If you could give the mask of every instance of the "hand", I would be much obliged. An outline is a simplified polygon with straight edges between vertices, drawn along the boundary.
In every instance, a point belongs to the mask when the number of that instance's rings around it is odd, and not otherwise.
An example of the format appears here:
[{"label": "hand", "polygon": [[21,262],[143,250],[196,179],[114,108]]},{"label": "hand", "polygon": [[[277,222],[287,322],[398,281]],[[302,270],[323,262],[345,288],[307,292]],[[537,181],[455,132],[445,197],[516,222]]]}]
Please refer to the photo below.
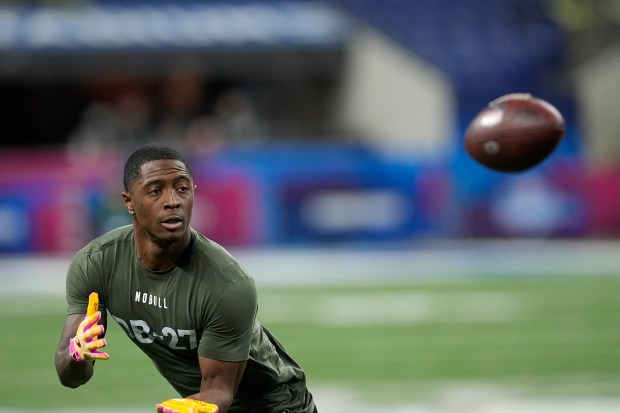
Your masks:
[{"label": "hand", "polygon": [[157,412],[160,413],[217,413],[219,409],[217,405],[212,404],[197,400],[184,398],[182,399],[176,398],[178,399],[170,399],[156,405]]},{"label": "hand", "polygon": [[101,312],[98,311],[98,294],[93,292],[89,296],[89,301],[87,313],[83,320],[78,327],[76,336],[70,339],[69,350],[69,355],[77,361],[94,360],[100,359],[105,360],[110,359],[107,353],[98,350],[106,345],[106,339],[98,339],[99,335],[103,334],[105,328],[101,325],[96,324],[101,318]]}]

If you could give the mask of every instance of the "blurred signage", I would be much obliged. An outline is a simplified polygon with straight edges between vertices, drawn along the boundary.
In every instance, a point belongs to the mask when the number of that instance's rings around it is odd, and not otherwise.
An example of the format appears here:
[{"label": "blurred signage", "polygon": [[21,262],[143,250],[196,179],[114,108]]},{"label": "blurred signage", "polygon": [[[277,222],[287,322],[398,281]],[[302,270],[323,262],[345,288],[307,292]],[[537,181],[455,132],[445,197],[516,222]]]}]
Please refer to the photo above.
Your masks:
[{"label": "blurred signage", "polygon": [[31,228],[29,221],[28,212],[24,201],[18,198],[5,198],[0,200],[0,252],[17,252],[26,251],[30,246]]},{"label": "blurred signage", "polygon": [[[284,149],[246,153],[243,158],[233,156],[196,162],[195,179],[197,186],[192,226],[210,238],[227,246],[240,245],[297,244],[409,240],[433,237],[487,238],[616,236],[620,231],[619,197],[620,191],[620,171],[615,169],[595,172],[579,167],[576,161],[551,162],[536,170],[520,174],[497,174],[481,170],[479,174],[452,174],[447,165],[403,165],[370,153],[351,150],[331,150],[326,146],[320,149]],[[117,225],[126,225],[128,217],[118,194],[121,180],[115,173],[118,163],[111,158],[68,160],[51,151],[45,156],[32,153],[0,153],[0,215],[0,253],[29,252],[74,252],[91,239]]]},{"label": "blurred signage", "polygon": [[385,232],[394,231],[406,224],[410,217],[409,207],[411,200],[403,193],[393,189],[386,188],[377,190],[361,189],[337,190],[322,190],[308,196],[303,202],[300,208],[300,218],[304,226],[317,233],[330,234],[328,233]]},{"label": "blurred signage", "polygon": [[[588,218],[590,208],[587,193],[584,189],[588,171],[582,168],[576,159],[563,160],[554,158],[541,167],[518,174],[500,174],[482,170],[480,175],[468,176],[459,174],[460,199],[461,207],[459,214],[461,236],[468,237],[497,238],[557,238],[581,237],[587,235],[592,228]],[[471,185],[467,180],[476,179],[476,185]]]},{"label": "blurred signage", "polygon": [[534,174],[519,175],[514,179],[505,183],[501,191],[497,190],[489,200],[489,209],[490,221],[502,232],[509,235],[544,237],[574,226],[578,217],[576,210],[580,200],[556,187],[548,178]]},{"label": "blurred signage", "polygon": [[98,6],[63,8],[42,7],[38,8],[0,8],[0,51],[15,52],[90,50],[96,51],[134,49],[205,48],[307,46],[321,46],[338,44],[343,41],[345,26],[344,18],[325,5],[311,2],[272,4],[249,3],[233,5],[219,4],[202,5],[198,4],[186,5],[181,4],[153,6]]},{"label": "blurred signage", "polygon": [[221,175],[216,178],[210,177],[204,177],[197,175],[195,181],[197,186],[192,219],[192,227],[211,239],[226,245],[240,245],[259,244],[264,241],[264,233],[259,215],[262,208],[260,204],[260,194],[255,182],[250,177],[241,175]]}]

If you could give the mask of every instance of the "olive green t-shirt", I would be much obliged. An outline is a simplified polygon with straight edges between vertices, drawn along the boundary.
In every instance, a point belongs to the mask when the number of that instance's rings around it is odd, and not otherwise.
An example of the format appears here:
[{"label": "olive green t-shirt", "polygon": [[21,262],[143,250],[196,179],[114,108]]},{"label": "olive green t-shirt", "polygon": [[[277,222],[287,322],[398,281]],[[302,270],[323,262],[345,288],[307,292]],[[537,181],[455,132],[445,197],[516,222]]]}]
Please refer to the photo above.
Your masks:
[{"label": "olive green t-shirt", "polygon": [[98,292],[100,302],[99,309],[113,318],[137,346],[150,357],[158,370],[183,398],[199,391],[201,380],[198,355],[224,361],[247,361],[245,372],[235,396],[230,412],[277,412],[288,409],[292,412],[311,412],[314,406],[311,394],[307,390],[304,372],[266,328],[256,319],[257,299],[255,284],[236,260],[221,246],[191,229],[191,245],[172,269],[162,272],[152,272],[138,262],[133,237],[133,226],[125,226],[109,232],[94,240],[77,253],[70,265],[66,282],[67,314],[85,314],[90,292]]}]

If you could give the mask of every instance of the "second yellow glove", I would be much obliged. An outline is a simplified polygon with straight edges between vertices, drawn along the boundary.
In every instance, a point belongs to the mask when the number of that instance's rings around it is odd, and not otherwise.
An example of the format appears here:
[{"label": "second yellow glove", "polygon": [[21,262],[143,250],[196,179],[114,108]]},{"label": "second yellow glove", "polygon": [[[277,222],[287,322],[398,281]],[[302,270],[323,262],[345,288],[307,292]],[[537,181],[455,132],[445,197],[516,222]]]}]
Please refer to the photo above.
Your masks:
[{"label": "second yellow glove", "polygon": [[160,413],[217,413],[219,409],[217,405],[208,403],[198,400],[183,398],[177,398],[175,399],[170,399],[156,405],[157,412]]}]

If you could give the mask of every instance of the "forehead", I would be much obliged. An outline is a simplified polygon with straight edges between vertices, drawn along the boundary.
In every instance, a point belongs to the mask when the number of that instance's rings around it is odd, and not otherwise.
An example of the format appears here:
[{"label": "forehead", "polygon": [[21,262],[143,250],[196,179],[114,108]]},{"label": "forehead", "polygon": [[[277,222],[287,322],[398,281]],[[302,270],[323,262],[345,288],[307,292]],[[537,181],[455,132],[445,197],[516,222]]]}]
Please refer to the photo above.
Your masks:
[{"label": "forehead", "polygon": [[191,180],[190,174],[187,168],[183,162],[176,160],[156,160],[145,163],[141,167],[141,174],[140,181],[144,184],[148,184],[149,182],[167,180],[172,180],[185,177],[184,178]]}]

